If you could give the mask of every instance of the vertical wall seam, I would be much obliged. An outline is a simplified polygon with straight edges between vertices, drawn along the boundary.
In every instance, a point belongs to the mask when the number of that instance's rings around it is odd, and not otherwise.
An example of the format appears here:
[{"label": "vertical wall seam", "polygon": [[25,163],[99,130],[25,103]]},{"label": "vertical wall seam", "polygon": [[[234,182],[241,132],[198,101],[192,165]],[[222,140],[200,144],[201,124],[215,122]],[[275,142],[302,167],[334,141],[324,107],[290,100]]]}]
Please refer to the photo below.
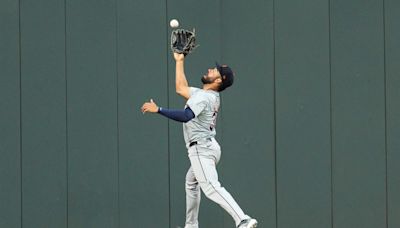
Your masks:
[{"label": "vertical wall seam", "polygon": [[22,138],[22,52],[21,41],[22,37],[21,30],[21,0],[19,0],[18,3],[18,12],[19,40],[19,94],[20,116],[20,136],[20,187],[20,220],[21,228],[23,227],[23,173],[22,160],[23,152],[22,154],[23,149]]},{"label": "vertical wall seam", "polygon": [[68,127],[68,94],[67,65],[67,13],[67,3],[66,5],[67,0],[64,0],[64,53],[64,64],[65,90],[65,108],[66,116],[65,114],[66,138],[66,191],[66,227],[68,228],[69,224],[68,225],[69,219],[69,149],[68,145],[69,141],[68,134],[69,134]]},{"label": "vertical wall seam", "polygon": [[387,90],[386,59],[386,19],[385,0],[382,1],[383,23],[383,59],[384,87],[384,129],[385,147],[384,145],[385,151],[385,169],[386,167],[385,174],[385,183],[386,193],[385,198],[386,202],[386,214],[385,212],[386,220],[386,227],[388,228],[389,226],[389,218],[388,213],[389,213],[388,186],[388,152],[387,148],[388,142],[387,135]]},{"label": "vertical wall seam", "polygon": [[330,169],[331,179],[331,227],[333,228],[334,226],[334,205],[333,207],[334,202],[333,179],[333,131],[332,110],[332,68],[331,64],[332,62],[331,41],[331,0],[328,0],[328,20],[329,26],[328,30],[329,38],[328,36],[329,44],[328,43],[329,47],[328,46],[329,52],[329,82],[330,88],[329,86],[330,100],[330,161],[331,165]]},{"label": "vertical wall seam", "polygon": [[[222,33],[223,26],[223,22],[222,24],[223,18],[223,12],[222,8],[223,4],[223,0],[218,0],[218,8],[219,6],[218,12],[218,16],[220,19],[219,30],[218,28],[219,36],[219,56],[220,62],[224,61],[225,63],[225,60],[223,60],[223,41],[222,37],[223,31]],[[224,94],[220,93],[220,108],[221,112],[222,110],[223,98],[222,100],[223,95]],[[222,214],[222,227],[225,227],[225,216],[226,215]],[[223,127],[220,128],[220,133],[221,139],[222,141],[224,134]],[[222,122],[223,124],[223,116],[225,115],[220,115],[221,124]]]},{"label": "vertical wall seam", "polygon": [[[170,144],[170,122],[168,118],[167,123],[167,155],[167,159],[168,187],[168,211],[169,227],[171,228],[172,224],[171,213],[171,209],[172,205],[171,200],[171,172],[170,168],[171,164],[171,160],[170,155],[171,157],[170,149],[171,151]],[[170,98],[169,94],[170,92],[169,87],[170,83],[169,70],[169,52],[168,41],[169,39],[168,26],[166,30],[166,44],[165,42],[166,48],[166,70],[167,78],[166,82],[167,90],[167,106],[169,109],[170,105]],[[165,0],[165,23],[168,24],[168,0]]]},{"label": "vertical wall seam", "polygon": [[276,36],[276,27],[275,6],[275,0],[272,1],[273,7],[272,5],[273,13],[272,11],[273,17],[273,80],[274,112],[274,145],[275,169],[275,217],[276,227],[278,228],[278,186],[277,157],[277,107],[277,103],[276,98],[277,100],[276,91],[276,40],[275,42]]},{"label": "vertical wall seam", "polygon": [[119,14],[118,7],[118,0],[115,0],[115,27],[116,25],[115,32],[116,32],[115,39],[116,39],[115,52],[116,56],[115,57],[116,63],[115,61],[116,67],[115,65],[116,71],[116,114],[117,130],[116,135],[117,133],[117,188],[117,227],[119,228],[120,226],[120,140],[119,109],[119,56],[119,29],[118,12]]}]

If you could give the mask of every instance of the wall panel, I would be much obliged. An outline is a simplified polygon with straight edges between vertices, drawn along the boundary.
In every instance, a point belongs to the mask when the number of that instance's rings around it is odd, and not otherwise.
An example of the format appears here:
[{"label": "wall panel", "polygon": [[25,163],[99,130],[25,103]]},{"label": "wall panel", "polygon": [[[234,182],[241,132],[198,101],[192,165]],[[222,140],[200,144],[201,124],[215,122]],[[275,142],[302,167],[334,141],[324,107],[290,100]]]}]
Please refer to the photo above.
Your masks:
[{"label": "wall panel", "polygon": [[387,186],[388,228],[400,227],[400,219],[398,215],[400,214],[400,166],[398,165],[400,162],[400,108],[400,76],[399,78],[400,67],[399,63],[400,59],[400,46],[398,41],[400,40],[400,30],[398,29],[400,25],[400,18],[399,14],[400,10],[400,2],[392,0],[385,0],[385,30],[386,76],[386,125],[387,159]]},{"label": "wall panel", "polygon": [[102,228],[112,228],[118,226],[118,167],[117,92],[116,36],[116,2],[112,0],[92,0],[86,1],[68,0],[66,5],[67,19],[66,35],[67,45],[67,90],[68,146],[68,227],[81,228],[91,227]]},{"label": "wall panel", "polygon": [[330,120],[330,80],[329,57],[329,2],[312,0],[302,2],[287,0],[276,1],[275,10],[275,34],[276,122],[277,208],[277,223],[279,228],[299,227],[318,228],[331,227],[331,149]]},{"label": "wall panel", "polygon": [[66,150],[66,131],[65,54],[65,28],[64,1],[38,0],[40,1],[21,1],[21,98],[22,116],[21,120],[22,130],[22,220],[22,227],[67,227],[66,207],[67,203]]},{"label": "wall panel", "polygon": [[19,25],[19,2],[12,0],[5,0],[0,2],[0,92],[0,104],[1,108],[0,115],[0,153],[2,157],[0,161],[0,227],[5,227],[16,228],[21,227],[21,169],[20,160],[21,156],[20,135],[20,56],[19,38],[20,36]]},{"label": "wall panel", "polygon": [[[217,130],[221,138],[222,156],[220,167],[220,174],[222,181],[245,212],[259,221],[259,227],[276,227],[275,180],[274,94],[273,17],[273,1],[268,0],[262,1],[221,1],[221,63],[230,65],[235,73],[235,80],[234,85],[221,93],[221,111]],[[228,214],[224,214],[224,227],[234,227],[233,220]]]},{"label": "wall panel", "polygon": [[[150,0],[135,1],[118,0],[118,83],[119,87],[118,94],[119,146],[120,150],[119,164],[120,182],[119,186],[120,198],[120,227],[168,227],[169,221],[169,192],[168,125],[167,120],[156,114],[142,114],[140,110],[142,104],[152,98],[159,106],[168,104],[167,87],[167,45],[166,32],[167,28],[166,17],[166,4],[158,1]],[[143,36],[137,35],[143,31]]]},{"label": "wall panel", "polygon": [[332,0],[331,5],[331,12],[332,88],[332,100],[333,174],[333,227],[347,228],[362,227],[369,228],[386,227],[386,182],[385,128],[385,103],[383,31],[383,2],[379,0],[355,1]]}]

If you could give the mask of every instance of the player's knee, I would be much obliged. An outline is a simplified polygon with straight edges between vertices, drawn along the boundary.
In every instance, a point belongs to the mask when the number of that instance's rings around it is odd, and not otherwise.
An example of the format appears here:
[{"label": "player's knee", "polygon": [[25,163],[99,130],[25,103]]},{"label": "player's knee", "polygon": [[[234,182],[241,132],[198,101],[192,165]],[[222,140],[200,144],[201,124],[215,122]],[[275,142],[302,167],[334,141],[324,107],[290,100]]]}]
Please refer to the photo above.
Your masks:
[{"label": "player's knee", "polygon": [[198,190],[199,187],[199,183],[196,181],[190,181],[186,180],[185,184],[185,188],[188,190],[195,191],[193,190]]}]

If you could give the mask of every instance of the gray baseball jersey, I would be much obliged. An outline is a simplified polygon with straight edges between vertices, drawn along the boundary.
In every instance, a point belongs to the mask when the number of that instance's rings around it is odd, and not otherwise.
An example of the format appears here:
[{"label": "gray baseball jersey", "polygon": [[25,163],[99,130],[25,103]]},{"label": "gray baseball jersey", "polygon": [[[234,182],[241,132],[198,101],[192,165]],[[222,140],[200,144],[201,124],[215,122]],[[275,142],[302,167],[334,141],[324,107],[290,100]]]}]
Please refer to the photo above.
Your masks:
[{"label": "gray baseball jersey", "polygon": [[216,133],[216,123],[218,112],[220,105],[220,96],[218,92],[210,90],[205,90],[197,88],[190,87],[190,97],[187,101],[185,108],[189,106],[195,115],[195,118],[188,122],[183,124],[183,129],[184,137],[186,145],[194,141],[199,141],[215,137]]}]

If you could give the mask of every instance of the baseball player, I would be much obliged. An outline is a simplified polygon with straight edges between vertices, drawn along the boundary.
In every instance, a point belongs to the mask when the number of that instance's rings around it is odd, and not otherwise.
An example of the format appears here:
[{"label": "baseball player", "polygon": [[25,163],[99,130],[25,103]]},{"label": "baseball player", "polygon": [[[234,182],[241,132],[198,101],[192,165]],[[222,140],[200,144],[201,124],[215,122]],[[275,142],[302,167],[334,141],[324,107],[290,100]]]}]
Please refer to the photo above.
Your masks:
[{"label": "baseball player", "polygon": [[186,221],[185,228],[199,228],[198,217],[201,195],[200,188],[208,198],[217,203],[231,215],[235,222],[237,228],[253,228],[257,226],[257,221],[245,214],[227,190],[223,188],[218,180],[218,176],[216,168],[221,156],[221,148],[215,138],[216,132],[216,123],[220,105],[220,97],[219,93],[233,84],[234,75],[229,66],[216,64],[216,68],[208,69],[208,73],[201,78],[203,85],[203,89],[189,87],[184,71],[184,54],[173,53],[176,63],[176,92],[187,100],[184,110],[176,110],[159,107],[153,100],[143,104],[141,109],[143,113],[158,113],[166,117],[183,123],[183,129],[184,137],[191,165],[186,175]]}]

